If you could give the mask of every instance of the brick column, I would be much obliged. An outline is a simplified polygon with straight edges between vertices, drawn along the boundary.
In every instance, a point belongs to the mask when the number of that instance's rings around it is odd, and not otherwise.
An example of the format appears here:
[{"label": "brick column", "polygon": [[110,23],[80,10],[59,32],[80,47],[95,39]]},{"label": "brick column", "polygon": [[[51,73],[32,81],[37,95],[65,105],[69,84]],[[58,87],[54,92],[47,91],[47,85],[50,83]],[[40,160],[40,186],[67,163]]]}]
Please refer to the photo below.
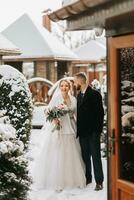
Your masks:
[{"label": "brick column", "polygon": [[55,61],[49,61],[48,64],[49,76],[49,80],[53,82],[53,83],[57,81],[57,67],[55,65]]},{"label": "brick column", "polygon": [[45,61],[35,61],[34,63],[35,73],[35,77],[38,77],[47,78],[47,62]]},{"label": "brick column", "polygon": [[67,71],[69,72],[69,76],[73,76],[73,65],[71,61],[68,61],[67,64]]}]

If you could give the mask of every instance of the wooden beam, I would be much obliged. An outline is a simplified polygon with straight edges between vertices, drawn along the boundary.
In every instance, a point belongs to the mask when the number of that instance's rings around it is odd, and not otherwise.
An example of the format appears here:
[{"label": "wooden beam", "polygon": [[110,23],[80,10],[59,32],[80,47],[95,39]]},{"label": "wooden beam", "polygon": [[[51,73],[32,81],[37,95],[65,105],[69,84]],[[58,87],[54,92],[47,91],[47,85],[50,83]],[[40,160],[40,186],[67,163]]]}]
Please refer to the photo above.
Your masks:
[{"label": "wooden beam", "polygon": [[59,21],[60,20],[64,20],[69,18],[73,16],[81,13],[89,9],[90,8],[94,8],[92,7],[98,6],[102,4],[107,3],[109,1],[113,1],[111,0],[81,0],[77,1],[71,4],[67,5],[62,8],[58,9],[58,10],[53,12],[49,14],[48,15],[51,20],[55,22]]},{"label": "wooden beam", "polygon": [[0,55],[0,65],[2,65],[2,55]]},{"label": "wooden beam", "polygon": [[125,1],[119,1],[111,3],[111,2],[108,4],[100,7],[99,9],[89,10],[83,13],[83,16],[82,14],[76,15],[72,17],[67,20],[67,29],[68,31],[77,30],[87,30],[92,29],[95,27],[100,27],[105,28],[106,26],[106,21],[109,20],[114,17],[118,17],[122,15],[127,15],[132,12],[133,14],[134,12],[134,1],[132,0],[128,0],[127,2]]}]

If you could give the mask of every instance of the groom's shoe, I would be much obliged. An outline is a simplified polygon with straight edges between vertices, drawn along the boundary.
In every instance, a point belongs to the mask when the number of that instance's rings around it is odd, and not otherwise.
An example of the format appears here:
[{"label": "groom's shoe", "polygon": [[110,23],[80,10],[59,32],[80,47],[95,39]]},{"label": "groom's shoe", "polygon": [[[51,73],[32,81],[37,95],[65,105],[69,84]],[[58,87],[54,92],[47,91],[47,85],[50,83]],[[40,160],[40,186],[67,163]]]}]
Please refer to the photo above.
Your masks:
[{"label": "groom's shoe", "polygon": [[93,183],[92,182],[92,180],[86,180],[86,185]]},{"label": "groom's shoe", "polygon": [[98,191],[103,189],[103,184],[102,183],[100,184],[96,184],[95,191]]}]

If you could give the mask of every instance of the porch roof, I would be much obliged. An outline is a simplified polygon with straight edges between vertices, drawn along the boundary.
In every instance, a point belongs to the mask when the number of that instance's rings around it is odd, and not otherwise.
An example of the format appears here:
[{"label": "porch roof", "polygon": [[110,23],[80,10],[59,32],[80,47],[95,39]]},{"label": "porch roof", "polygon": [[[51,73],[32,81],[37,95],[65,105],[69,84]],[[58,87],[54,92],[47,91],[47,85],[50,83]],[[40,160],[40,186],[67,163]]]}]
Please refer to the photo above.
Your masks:
[{"label": "porch roof", "polygon": [[78,56],[80,59],[81,60],[93,61],[93,60],[97,62],[98,60],[98,62],[102,60],[101,59],[105,60],[106,58],[106,44],[105,46],[106,39],[104,38],[102,38],[102,42],[101,43],[99,39],[97,40],[98,39],[94,40],[91,40],[82,46],[74,50],[74,51]]},{"label": "porch roof", "polygon": [[[123,16],[125,16],[123,20],[124,20],[125,25],[131,21],[126,18],[128,17],[132,19],[134,16],[134,1],[132,0],[81,0],[74,1],[76,0],[74,0],[73,3],[68,3],[64,6],[61,8],[53,12],[48,15],[50,19],[56,22],[60,20],[67,20],[67,30],[87,30],[91,29],[95,27],[100,27],[109,29],[115,28],[115,23],[117,27],[118,28],[119,24],[121,27],[120,18]],[[134,24],[131,24],[132,28],[134,28]]]},{"label": "porch roof", "polygon": [[33,59],[38,60],[42,59],[49,60],[73,60],[78,59],[77,55],[70,49],[65,45],[56,37],[44,27],[36,23],[26,14],[24,14],[3,31],[2,34],[10,40],[20,48],[22,49],[22,55],[18,56],[8,57],[4,57],[4,60],[29,60]]},{"label": "porch roof", "polygon": [[63,7],[49,14],[50,19],[56,22],[57,21],[67,19],[71,17],[79,14],[83,12],[84,11],[88,10],[90,7],[90,9],[96,6],[97,5],[103,4],[104,3],[108,1],[111,1],[109,0],[70,0],[66,1],[63,1]]},{"label": "porch roof", "polygon": [[21,50],[14,45],[14,44],[1,34],[0,35],[0,54],[1,56],[6,55],[17,55],[21,54]]}]

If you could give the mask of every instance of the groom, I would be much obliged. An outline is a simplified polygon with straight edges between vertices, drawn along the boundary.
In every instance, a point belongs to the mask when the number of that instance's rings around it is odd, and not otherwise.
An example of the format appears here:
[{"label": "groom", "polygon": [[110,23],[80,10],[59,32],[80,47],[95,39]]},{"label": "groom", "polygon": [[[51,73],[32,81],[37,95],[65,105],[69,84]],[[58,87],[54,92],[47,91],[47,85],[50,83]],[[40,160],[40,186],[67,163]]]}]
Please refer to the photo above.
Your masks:
[{"label": "groom", "polygon": [[94,173],[96,184],[95,190],[97,191],[103,189],[103,178],[104,180],[103,174],[101,158],[100,145],[100,136],[102,131],[103,125],[104,112],[102,104],[102,98],[99,92],[93,89],[88,85],[87,80],[85,73],[82,72],[78,73],[74,76],[75,85],[77,89],[77,90],[81,90],[77,97],[77,137],[79,137],[80,144],[82,153],[82,155],[86,168],[86,176],[87,184],[91,183],[92,181],[91,166],[91,157],[92,157]]}]

